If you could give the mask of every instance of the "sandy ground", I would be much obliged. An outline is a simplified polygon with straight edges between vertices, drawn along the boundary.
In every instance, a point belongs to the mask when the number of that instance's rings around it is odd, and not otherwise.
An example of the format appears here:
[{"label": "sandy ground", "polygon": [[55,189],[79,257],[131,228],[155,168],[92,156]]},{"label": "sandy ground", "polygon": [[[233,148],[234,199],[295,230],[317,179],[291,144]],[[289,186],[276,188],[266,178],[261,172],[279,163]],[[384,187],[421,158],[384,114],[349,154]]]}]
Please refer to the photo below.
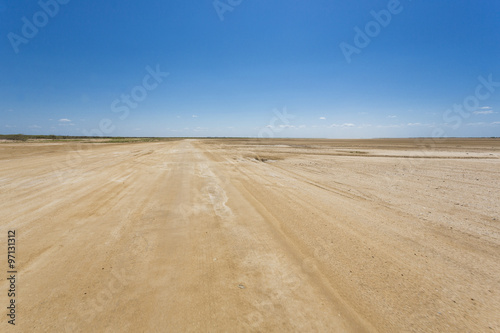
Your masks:
[{"label": "sandy ground", "polygon": [[500,332],[500,140],[444,140],[437,143],[419,140],[183,140],[166,142],[121,144],[35,143],[0,143],[1,271],[7,276],[7,231],[16,229],[17,307],[15,328],[7,323],[8,283],[4,277],[0,283],[1,331],[38,332],[231,332],[235,331],[330,332]]}]

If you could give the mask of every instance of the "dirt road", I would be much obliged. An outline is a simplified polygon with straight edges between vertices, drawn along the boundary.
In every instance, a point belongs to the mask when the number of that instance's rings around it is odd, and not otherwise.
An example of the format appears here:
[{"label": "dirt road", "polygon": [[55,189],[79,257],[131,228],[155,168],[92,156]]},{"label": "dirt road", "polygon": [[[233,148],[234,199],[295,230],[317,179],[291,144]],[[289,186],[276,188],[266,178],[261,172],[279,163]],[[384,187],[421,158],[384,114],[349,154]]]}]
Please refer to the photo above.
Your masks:
[{"label": "dirt road", "polygon": [[[400,141],[188,140],[126,144],[28,143],[0,143],[0,240],[2,257],[7,258],[7,230],[16,230],[16,326],[9,325],[7,314],[9,283],[3,277],[0,283],[0,305],[4,310],[0,331],[75,332],[152,332],[291,331],[304,332],[423,331],[500,332],[500,140],[447,141],[437,146],[418,145],[412,140]],[[7,262],[2,258],[0,269],[7,276]]]}]

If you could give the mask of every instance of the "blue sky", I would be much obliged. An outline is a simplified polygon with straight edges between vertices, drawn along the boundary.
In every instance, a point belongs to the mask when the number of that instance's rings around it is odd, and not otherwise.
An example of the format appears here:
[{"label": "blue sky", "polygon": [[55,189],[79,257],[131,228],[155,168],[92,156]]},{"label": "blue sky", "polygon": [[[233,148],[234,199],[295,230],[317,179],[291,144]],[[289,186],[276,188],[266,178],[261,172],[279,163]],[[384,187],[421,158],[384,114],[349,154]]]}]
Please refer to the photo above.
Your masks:
[{"label": "blue sky", "polygon": [[395,1],[336,1],[202,0],[122,2],[114,0],[85,2],[73,0],[12,1],[0,0],[0,133],[132,136],[219,136],[356,138],[434,136],[500,136],[500,2],[492,0],[476,1]]}]

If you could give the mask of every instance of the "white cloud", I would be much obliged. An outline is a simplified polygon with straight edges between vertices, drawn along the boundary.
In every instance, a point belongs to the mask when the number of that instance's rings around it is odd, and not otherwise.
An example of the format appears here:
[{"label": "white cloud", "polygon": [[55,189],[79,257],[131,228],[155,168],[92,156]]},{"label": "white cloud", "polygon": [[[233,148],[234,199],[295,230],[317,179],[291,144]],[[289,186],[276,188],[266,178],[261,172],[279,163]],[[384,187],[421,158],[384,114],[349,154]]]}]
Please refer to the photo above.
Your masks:
[{"label": "white cloud", "polygon": [[386,118],[397,118],[397,116],[395,115],[390,115]]},{"label": "white cloud", "polygon": [[400,128],[403,126],[398,124],[394,124],[392,125],[378,125],[377,128]]},{"label": "white cloud", "polygon": [[416,122],[418,123],[409,123],[406,125],[411,126],[420,126],[423,124]]},{"label": "white cloud", "polygon": [[199,116],[195,115],[192,115],[192,118],[197,118]]},{"label": "white cloud", "polygon": [[270,125],[266,125],[265,127],[271,129],[275,129],[280,128],[278,129],[291,128],[298,128],[294,125],[280,124],[282,125],[274,126]]},{"label": "white cloud", "polygon": [[332,124],[328,127],[339,127],[344,128],[349,127],[353,127],[356,125],[352,123],[345,123],[343,124]]},{"label": "white cloud", "polygon": [[482,111],[474,111],[473,114],[480,115],[484,115],[497,113],[490,109]]},{"label": "white cloud", "polygon": [[59,122],[71,122],[71,120],[66,118],[61,118],[63,119],[59,119]]},{"label": "white cloud", "polygon": [[492,107],[488,106],[483,106],[485,107],[481,107],[478,109],[487,110],[492,109]]},{"label": "white cloud", "polygon": [[319,117],[320,120],[326,120],[326,117]]},{"label": "white cloud", "polygon": [[482,126],[487,124],[484,122],[476,122],[474,123],[468,123],[465,125],[470,126]]},{"label": "white cloud", "polygon": [[33,126],[29,126],[29,128],[41,128],[41,126],[35,125],[31,125]]}]

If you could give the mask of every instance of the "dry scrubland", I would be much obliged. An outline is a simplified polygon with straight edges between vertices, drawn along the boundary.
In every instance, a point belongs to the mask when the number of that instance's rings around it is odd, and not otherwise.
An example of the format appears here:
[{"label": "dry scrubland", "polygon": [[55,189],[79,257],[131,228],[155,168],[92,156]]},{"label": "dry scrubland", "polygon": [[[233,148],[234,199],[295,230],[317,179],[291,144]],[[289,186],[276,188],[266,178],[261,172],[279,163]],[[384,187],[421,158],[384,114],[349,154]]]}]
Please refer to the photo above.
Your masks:
[{"label": "dry scrubland", "polygon": [[[500,332],[500,139],[449,139],[433,143],[415,140],[300,140],[188,139],[145,143],[0,143],[0,201],[2,258],[6,257],[7,230],[16,229],[19,270],[16,331],[67,332],[242,331],[345,331]],[[6,314],[8,284],[4,278],[0,283],[0,304]],[[0,331],[12,329],[3,314]],[[1,271],[8,270],[3,258]]]}]

